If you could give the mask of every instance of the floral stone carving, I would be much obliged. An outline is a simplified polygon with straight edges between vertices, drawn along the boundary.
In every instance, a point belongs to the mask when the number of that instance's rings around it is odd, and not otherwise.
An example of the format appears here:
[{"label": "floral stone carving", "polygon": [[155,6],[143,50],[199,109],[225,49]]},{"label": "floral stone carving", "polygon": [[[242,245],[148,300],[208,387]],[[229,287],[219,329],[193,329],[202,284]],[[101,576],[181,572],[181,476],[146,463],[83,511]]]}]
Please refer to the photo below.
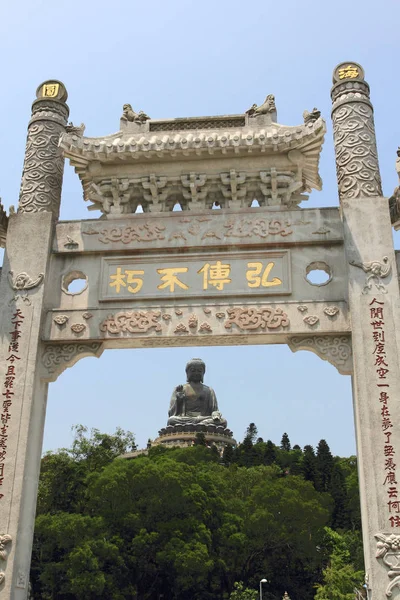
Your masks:
[{"label": "floral stone carving", "polygon": [[120,335],[125,333],[129,334],[146,333],[153,328],[157,332],[162,331],[162,326],[159,320],[161,315],[160,311],[139,311],[125,311],[110,315],[100,324],[100,331],[114,335]]},{"label": "floral stone carving", "polygon": [[378,540],[377,545],[376,558],[381,559],[385,566],[389,569],[388,576],[391,580],[385,591],[386,597],[390,598],[393,594],[392,590],[396,587],[400,588],[400,535],[379,533],[374,536]]},{"label": "floral stone carving", "polygon": [[231,329],[233,324],[234,325],[243,331],[254,331],[258,329],[264,330],[269,329],[275,330],[284,327],[288,327],[290,323],[288,316],[281,308],[267,307],[260,308],[244,307],[237,307],[233,308],[228,308],[227,311],[228,318],[225,324],[225,329]]},{"label": "floral stone carving", "polygon": [[309,325],[312,326],[316,325],[319,321],[319,317],[315,315],[310,315],[303,318],[303,321]]},{"label": "floral stone carving", "polygon": [[62,326],[69,320],[69,317],[66,315],[58,315],[53,318],[53,320],[54,322],[61,327]]},{"label": "floral stone carving", "polygon": [[328,307],[324,308],[324,311],[323,311],[327,316],[332,317],[336,316],[339,312],[339,308],[335,306],[330,306],[332,307]]},{"label": "floral stone carving", "polygon": [[71,325],[71,329],[75,334],[79,334],[83,332],[86,328],[86,325],[82,323],[73,323],[75,324]]},{"label": "floral stone carving", "polygon": [[[6,534],[0,534],[0,561],[6,561],[7,559],[8,554],[8,550],[7,546],[12,542],[12,538],[10,535]],[[2,569],[0,572],[0,585],[4,582],[5,578],[5,573]],[[0,564],[0,569],[1,567],[1,562]]]},{"label": "floral stone carving", "polygon": [[288,345],[293,352],[300,350],[310,350],[324,360],[326,360],[336,367],[340,374],[352,374],[352,354],[351,339],[350,335],[334,336],[325,335],[317,336],[293,337],[288,339]]},{"label": "floral stone carving", "polygon": [[8,278],[9,284],[12,289],[17,292],[14,297],[11,301],[17,301],[20,297],[26,304],[30,305],[31,302],[27,294],[27,290],[31,289],[41,284],[44,278],[44,274],[40,273],[36,279],[32,279],[26,272],[22,272],[14,277],[13,271],[9,271]]}]

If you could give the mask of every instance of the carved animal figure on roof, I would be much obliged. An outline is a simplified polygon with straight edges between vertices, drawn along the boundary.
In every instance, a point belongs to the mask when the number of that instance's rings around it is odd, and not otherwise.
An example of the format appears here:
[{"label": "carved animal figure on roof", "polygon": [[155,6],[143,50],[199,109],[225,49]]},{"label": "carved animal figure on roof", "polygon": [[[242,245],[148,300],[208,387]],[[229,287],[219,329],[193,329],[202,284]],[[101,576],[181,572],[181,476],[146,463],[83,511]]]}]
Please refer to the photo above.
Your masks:
[{"label": "carved animal figure on roof", "polygon": [[74,126],[72,122],[69,122],[65,129],[67,133],[77,135],[78,137],[82,137],[86,128],[83,122],[80,126]]},{"label": "carved animal figure on roof", "polygon": [[304,123],[306,124],[314,122],[320,118],[321,114],[321,113],[318,109],[314,107],[312,111],[310,112],[307,110],[304,111],[303,114]]},{"label": "carved animal figure on roof", "polygon": [[[0,247],[5,247],[6,239],[8,224],[8,217],[0,199]],[[10,209],[10,213],[11,215],[11,211]]]},{"label": "carved animal figure on roof", "polygon": [[123,113],[120,119],[129,122],[144,123],[145,121],[150,119],[150,117],[142,111],[138,113],[135,112],[130,104],[123,104]]},{"label": "carved animal figure on roof", "polygon": [[270,94],[266,96],[266,97],[263,103],[259,106],[253,104],[251,108],[245,112],[250,116],[255,116],[270,113],[276,111],[275,98],[274,94]]}]

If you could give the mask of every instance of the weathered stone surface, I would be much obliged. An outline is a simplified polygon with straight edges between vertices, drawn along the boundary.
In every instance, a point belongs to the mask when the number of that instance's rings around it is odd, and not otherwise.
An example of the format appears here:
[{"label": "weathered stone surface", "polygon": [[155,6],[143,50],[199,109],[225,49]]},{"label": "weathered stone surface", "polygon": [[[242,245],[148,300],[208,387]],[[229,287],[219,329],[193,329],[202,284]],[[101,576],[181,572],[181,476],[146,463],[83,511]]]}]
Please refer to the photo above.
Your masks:
[{"label": "weathered stone surface", "polygon": [[336,159],[337,176],[340,199],[382,196],[382,189],[377,152],[375,130],[373,116],[373,108],[369,98],[370,87],[364,80],[364,72],[358,63],[343,63],[336,68],[334,74],[334,83],[331,93],[333,103],[332,114]]},{"label": "weathered stone surface", "polygon": [[59,214],[64,163],[64,159],[59,144],[59,138],[61,133],[65,132],[69,110],[66,104],[67,93],[63,84],[57,81],[49,81],[40,85],[37,90],[37,97],[32,106],[32,116],[28,128],[28,134],[18,209],[20,213],[51,212],[57,219]]}]

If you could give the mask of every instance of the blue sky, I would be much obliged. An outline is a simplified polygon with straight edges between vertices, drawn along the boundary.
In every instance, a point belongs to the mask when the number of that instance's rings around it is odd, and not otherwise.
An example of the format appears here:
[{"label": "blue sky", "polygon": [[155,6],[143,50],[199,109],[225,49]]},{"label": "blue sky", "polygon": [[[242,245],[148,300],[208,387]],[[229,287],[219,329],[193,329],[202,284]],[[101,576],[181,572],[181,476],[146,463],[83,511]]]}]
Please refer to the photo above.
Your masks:
[{"label": "blue sky", "polygon": [[[6,207],[17,204],[27,127],[37,85],[49,78],[61,79],[68,89],[71,118],[75,124],[86,123],[86,136],[102,136],[118,131],[122,105],[127,102],[155,118],[242,113],[270,93],[275,93],[279,123],[293,125],[301,123],[303,110],[318,107],[327,122],[328,130],[321,159],[320,171],[324,184],[322,192],[313,192],[303,207],[338,206],[330,111],[330,92],[333,68],[342,61],[357,61],[364,67],[373,102],[384,193],[389,196],[397,184],[394,162],[400,141],[398,25],[400,21],[400,5],[397,0],[359,0],[330,3],[289,0],[285,2],[222,0],[121,1],[23,0],[13,5],[4,3],[0,11],[0,45],[3,83],[0,98],[0,194]],[[324,437],[335,454],[348,455],[355,453],[355,446],[350,377],[338,375],[334,367],[308,352],[293,353],[285,346],[106,351],[100,359],[84,358],[50,385],[44,444],[44,451],[71,444],[71,425],[81,423],[110,433],[118,425],[135,433],[140,447],[165,424],[172,387],[184,381],[184,366],[191,356],[201,356],[207,364],[206,383],[214,387],[222,411],[237,439],[241,440],[248,422],[256,422],[261,436],[278,444],[285,430],[294,444],[315,444]],[[82,199],[81,185],[72,168],[66,163],[61,213],[61,219],[82,219],[92,217]],[[398,233],[394,243],[400,248]]]}]

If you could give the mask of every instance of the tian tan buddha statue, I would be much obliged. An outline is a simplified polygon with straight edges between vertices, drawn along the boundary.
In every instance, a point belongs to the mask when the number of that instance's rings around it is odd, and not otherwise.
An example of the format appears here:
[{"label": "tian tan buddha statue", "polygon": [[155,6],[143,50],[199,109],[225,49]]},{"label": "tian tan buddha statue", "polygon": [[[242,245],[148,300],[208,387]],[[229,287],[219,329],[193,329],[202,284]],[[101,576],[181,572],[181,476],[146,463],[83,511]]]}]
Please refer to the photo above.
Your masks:
[{"label": "tian tan buddha statue", "polygon": [[187,383],[177,386],[173,392],[170,404],[169,413],[168,426],[187,425],[195,427],[201,425],[209,426],[211,425],[226,428],[227,422],[219,411],[216,396],[213,389],[203,384],[203,380],[206,368],[204,362],[200,359],[196,358],[189,361],[186,366]]}]

